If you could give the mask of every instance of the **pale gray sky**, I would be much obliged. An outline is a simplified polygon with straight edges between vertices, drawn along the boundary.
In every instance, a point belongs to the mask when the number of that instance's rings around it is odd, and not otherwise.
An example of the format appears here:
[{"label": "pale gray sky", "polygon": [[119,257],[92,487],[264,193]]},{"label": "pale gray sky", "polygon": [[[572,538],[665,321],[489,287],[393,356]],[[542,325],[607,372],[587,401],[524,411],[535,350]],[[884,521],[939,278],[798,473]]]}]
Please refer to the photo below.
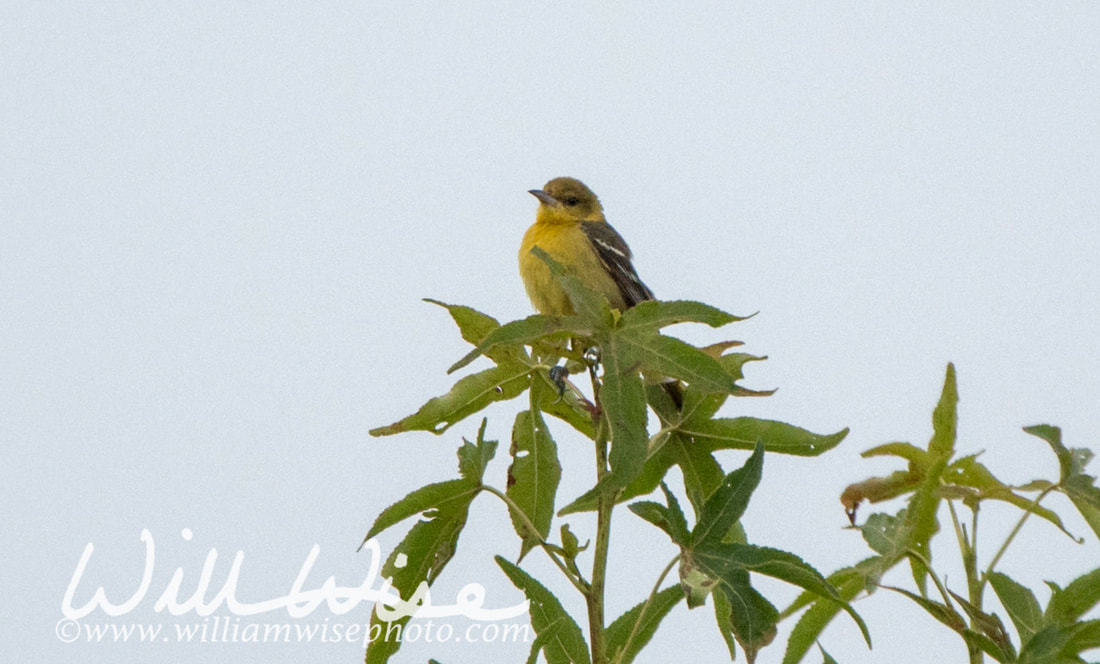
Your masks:
[{"label": "pale gray sky", "polygon": [[[454,476],[454,448],[477,431],[474,419],[440,438],[424,434],[372,440],[366,430],[401,417],[450,385],[444,370],[466,350],[443,311],[420,302],[421,296],[468,304],[504,320],[531,312],[516,271],[516,249],[536,205],[525,192],[560,174],[581,177],[601,196],[610,220],[632,245],[640,274],[661,297],[699,299],[755,318],[718,333],[685,330],[693,340],[739,338],[770,361],[750,367],[747,386],[780,389],[771,399],[735,400],[725,412],[781,419],[824,433],[851,426],[850,438],[819,461],[771,456],[744,525],[754,541],[796,551],[825,573],[868,555],[857,533],[847,531],[837,496],[846,484],[896,466],[858,459],[860,450],[895,439],[925,444],[947,361],[959,370],[961,452],[976,453],[1007,483],[1056,474],[1053,457],[1019,427],[1044,421],[1063,426],[1067,445],[1097,448],[1100,320],[1100,5],[1080,3],[736,5],[460,3],[106,3],[7,3],[0,11],[0,435],[3,439],[5,650],[20,661],[359,661],[359,645],[65,645],[54,634],[66,585],[86,543],[96,545],[77,604],[102,583],[116,602],[136,588],[144,558],[140,532],[149,528],[158,546],[152,591],[129,622],[203,623],[154,613],[151,604],[178,566],[192,590],[209,548],[217,548],[216,587],[237,550],[245,552],[239,595],[252,602],[286,593],[314,543],[321,546],[309,587],[334,574],[342,586],[360,585],[368,563],[354,550],[376,513],[414,487]],[[839,619],[822,640],[839,662],[963,660],[962,643],[901,597],[880,593],[857,604],[876,640],[869,655],[849,622]],[[521,598],[490,558],[518,550],[504,510],[487,497],[479,499],[457,556],[438,583],[441,599],[472,581],[487,586],[487,605],[510,606]],[[1066,523],[1089,543],[1078,547],[1045,524],[1031,524],[1002,567],[1025,583],[1064,581],[1095,566],[1097,542],[1080,518]],[[610,616],[638,602],[672,551],[666,539],[624,510],[615,526]],[[709,662],[725,656],[710,613],[680,607],[667,620],[639,662],[678,660],[687,648]],[[527,645],[407,644],[395,661],[521,661]],[[559,427],[565,502],[591,483],[587,448]],[[988,556],[1016,515],[991,509],[983,514]],[[507,443],[514,404],[492,408],[489,434]],[[963,580],[947,537],[934,552],[953,586]],[[537,551],[524,567],[569,594]],[[353,620],[319,610],[305,623],[365,621],[366,607]],[[779,606],[795,596],[788,586],[763,584]],[[506,462],[498,457],[489,472],[502,485]],[[779,662],[783,646],[775,644],[758,661]],[[722,457],[730,469],[745,455]]]}]

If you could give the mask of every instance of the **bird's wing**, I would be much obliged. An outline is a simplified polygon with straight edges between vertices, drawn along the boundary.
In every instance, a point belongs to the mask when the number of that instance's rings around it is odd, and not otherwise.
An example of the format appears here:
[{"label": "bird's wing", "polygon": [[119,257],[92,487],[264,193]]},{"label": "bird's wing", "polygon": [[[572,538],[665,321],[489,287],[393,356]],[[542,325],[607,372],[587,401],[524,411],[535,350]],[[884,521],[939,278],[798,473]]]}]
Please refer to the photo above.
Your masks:
[{"label": "bird's wing", "polygon": [[607,222],[582,222],[581,227],[604,266],[618,288],[627,307],[631,307],[640,302],[655,299],[653,294],[639,278],[631,262],[631,251],[623,239]]}]

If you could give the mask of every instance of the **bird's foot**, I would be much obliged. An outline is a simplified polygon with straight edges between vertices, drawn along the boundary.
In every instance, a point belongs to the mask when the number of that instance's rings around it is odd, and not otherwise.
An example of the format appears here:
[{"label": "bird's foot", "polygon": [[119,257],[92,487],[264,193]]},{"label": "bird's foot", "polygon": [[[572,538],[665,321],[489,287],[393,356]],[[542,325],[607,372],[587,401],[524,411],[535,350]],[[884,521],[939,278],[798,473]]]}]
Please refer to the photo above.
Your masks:
[{"label": "bird's foot", "polygon": [[559,400],[563,397],[566,389],[569,372],[567,368],[563,365],[557,365],[550,368],[548,373],[550,379],[554,384],[558,391]]}]

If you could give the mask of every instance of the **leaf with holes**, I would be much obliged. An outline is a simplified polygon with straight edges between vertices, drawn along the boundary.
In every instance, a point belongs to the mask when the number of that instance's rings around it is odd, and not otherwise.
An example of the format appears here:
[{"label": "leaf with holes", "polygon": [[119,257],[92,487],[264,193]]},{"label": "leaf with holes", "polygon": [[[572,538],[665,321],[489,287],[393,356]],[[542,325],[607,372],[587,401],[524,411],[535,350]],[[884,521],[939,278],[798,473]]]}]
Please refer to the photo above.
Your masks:
[{"label": "leaf with holes", "polygon": [[[538,410],[524,410],[517,414],[513,427],[511,453],[513,461],[509,467],[506,494],[525,515],[527,519],[509,510],[513,525],[522,540],[520,559],[524,557],[529,550],[547,537],[553,516],[556,493],[561,476],[561,467],[558,460],[557,447]],[[536,528],[536,532],[529,531],[528,521]]]},{"label": "leaf with holes", "polygon": [[510,361],[460,379],[447,394],[429,400],[416,413],[388,426],[371,429],[370,434],[377,437],[418,430],[441,434],[454,424],[496,402],[511,399],[523,392],[529,385],[529,368],[522,363]]},{"label": "leaf with holes", "polygon": [[548,664],[591,664],[587,643],[579,627],[569,614],[565,612],[559,600],[544,586],[517,566],[500,556],[496,556],[495,560],[516,587],[523,591],[529,602],[529,611],[532,627],[538,635],[548,630],[553,629],[553,637],[542,645]]}]

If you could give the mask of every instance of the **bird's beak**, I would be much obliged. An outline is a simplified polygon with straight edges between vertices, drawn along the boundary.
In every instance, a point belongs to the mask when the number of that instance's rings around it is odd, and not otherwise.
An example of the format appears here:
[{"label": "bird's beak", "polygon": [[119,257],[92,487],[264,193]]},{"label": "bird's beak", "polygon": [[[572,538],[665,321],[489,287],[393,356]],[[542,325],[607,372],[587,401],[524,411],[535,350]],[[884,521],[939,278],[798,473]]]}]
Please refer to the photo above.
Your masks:
[{"label": "bird's beak", "polygon": [[561,207],[561,203],[543,190],[534,189],[529,191],[529,193],[536,197],[542,204],[551,207]]}]

